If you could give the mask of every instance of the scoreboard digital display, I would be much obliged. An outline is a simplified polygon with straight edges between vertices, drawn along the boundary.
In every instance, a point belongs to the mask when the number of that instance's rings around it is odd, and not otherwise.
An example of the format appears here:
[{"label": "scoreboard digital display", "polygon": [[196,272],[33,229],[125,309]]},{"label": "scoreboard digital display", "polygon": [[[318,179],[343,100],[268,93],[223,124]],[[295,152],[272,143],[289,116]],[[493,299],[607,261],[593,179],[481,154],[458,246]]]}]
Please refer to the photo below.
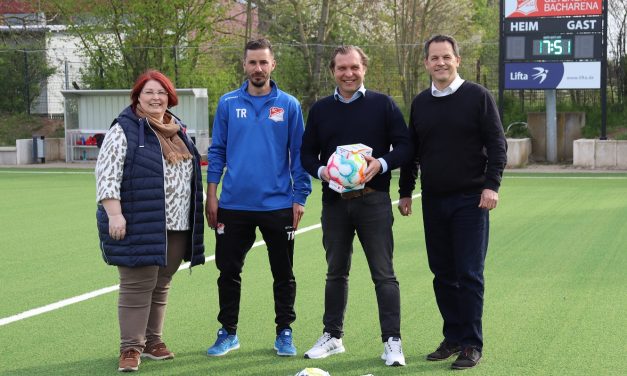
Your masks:
[{"label": "scoreboard digital display", "polygon": [[572,57],[573,51],[573,42],[572,38],[566,38],[559,36],[555,37],[545,37],[541,39],[533,39],[532,42],[533,47],[532,54],[535,57],[557,56],[564,57]]}]

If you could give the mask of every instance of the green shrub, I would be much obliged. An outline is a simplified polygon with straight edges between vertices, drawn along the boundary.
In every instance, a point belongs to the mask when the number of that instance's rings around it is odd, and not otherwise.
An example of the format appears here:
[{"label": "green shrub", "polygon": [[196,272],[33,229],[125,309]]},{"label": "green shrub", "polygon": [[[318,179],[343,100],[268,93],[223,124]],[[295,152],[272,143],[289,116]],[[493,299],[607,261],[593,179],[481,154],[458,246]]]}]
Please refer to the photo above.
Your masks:
[{"label": "green shrub", "polygon": [[[38,135],[43,132],[46,137],[64,137],[64,131],[61,120],[54,121],[49,119],[37,116],[32,116],[22,113],[14,114],[0,113],[0,146],[15,146],[16,139],[27,139],[32,138],[34,134]],[[52,124],[52,127],[44,127],[50,123],[60,123],[58,124]]]}]

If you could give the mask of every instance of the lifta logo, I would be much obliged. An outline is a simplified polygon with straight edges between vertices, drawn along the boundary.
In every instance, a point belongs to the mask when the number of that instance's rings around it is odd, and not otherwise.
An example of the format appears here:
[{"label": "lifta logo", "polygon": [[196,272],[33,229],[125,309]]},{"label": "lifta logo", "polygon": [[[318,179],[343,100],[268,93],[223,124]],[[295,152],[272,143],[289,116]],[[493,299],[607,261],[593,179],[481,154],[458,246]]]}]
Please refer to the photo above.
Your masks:
[{"label": "lifta logo", "polygon": [[599,89],[601,86],[601,62],[575,62],[553,63],[547,62],[505,63],[505,89],[509,90],[530,89],[537,90],[560,89]]},{"label": "lifta logo", "polygon": [[280,122],[284,120],[284,109],[279,107],[271,107],[270,110],[269,119],[270,119],[276,122]]},{"label": "lifta logo", "polygon": [[533,69],[538,73],[533,74],[532,77],[534,79],[539,79],[539,83],[541,84],[546,80],[549,70],[542,67],[534,67]]},{"label": "lifta logo", "polygon": [[543,83],[548,77],[549,70],[544,67],[538,66],[531,69],[537,73],[530,74],[532,73],[528,74],[521,70],[514,71],[510,72],[509,77],[509,81],[528,81],[530,75],[532,80],[537,80],[538,85]]},{"label": "lifta logo", "polygon": [[526,15],[538,11],[537,2],[537,0],[518,0],[516,11],[517,11]]},{"label": "lifta logo", "polygon": [[523,72],[519,71],[515,71],[517,72],[510,72],[510,77],[509,77],[511,81],[524,81],[528,80],[528,75]]}]

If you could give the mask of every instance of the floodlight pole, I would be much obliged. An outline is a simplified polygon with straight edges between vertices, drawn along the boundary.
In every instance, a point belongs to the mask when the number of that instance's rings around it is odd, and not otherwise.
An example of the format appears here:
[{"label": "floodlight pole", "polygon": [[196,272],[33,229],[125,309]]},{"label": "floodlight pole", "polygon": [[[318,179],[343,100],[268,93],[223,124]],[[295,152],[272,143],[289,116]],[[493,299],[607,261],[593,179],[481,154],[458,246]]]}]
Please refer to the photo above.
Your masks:
[{"label": "floodlight pole", "polygon": [[607,0],[603,0],[603,20],[604,26],[602,30],[602,40],[601,73],[601,90],[600,94],[601,104],[601,131],[600,140],[607,140],[606,128],[607,116],[607,56],[608,12],[609,12]]},{"label": "floodlight pole", "polygon": [[504,52],[505,48],[504,27],[504,22],[502,21],[504,16],[504,1],[499,1],[499,15],[500,19],[499,26],[499,71],[498,94],[498,105],[499,115],[501,122],[504,122],[504,99],[505,75]]}]

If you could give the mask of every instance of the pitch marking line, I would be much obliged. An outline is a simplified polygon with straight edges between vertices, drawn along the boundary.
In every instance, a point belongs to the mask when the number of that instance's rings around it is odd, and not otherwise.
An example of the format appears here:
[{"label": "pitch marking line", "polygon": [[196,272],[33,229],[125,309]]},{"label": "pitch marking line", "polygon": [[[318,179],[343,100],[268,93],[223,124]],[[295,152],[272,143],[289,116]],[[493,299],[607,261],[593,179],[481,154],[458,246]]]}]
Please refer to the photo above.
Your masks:
[{"label": "pitch marking line", "polygon": [[[22,320],[55,310],[74,304],[94,298],[105,294],[119,290],[119,284],[103,288],[66,299],[61,300],[41,307],[36,308],[11,316],[0,319],[0,326],[2,326],[18,321]],[[319,223],[297,230],[296,235],[300,234],[321,228],[321,224]],[[266,243],[263,241],[258,241],[253,244],[252,248],[258,247]],[[188,269],[190,264],[187,262],[181,265],[178,270]],[[215,255],[212,255],[205,258],[206,262],[215,260]],[[416,198],[420,197],[420,194],[416,194],[411,197]],[[398,200],[392,202],[392,205],[398,204]]]},{"label": "pitch marking line", "polygon": [[0,173],[15,174],[74,174],[91,175],[95,175],[95,171],[12,171],[2,170]]}]

